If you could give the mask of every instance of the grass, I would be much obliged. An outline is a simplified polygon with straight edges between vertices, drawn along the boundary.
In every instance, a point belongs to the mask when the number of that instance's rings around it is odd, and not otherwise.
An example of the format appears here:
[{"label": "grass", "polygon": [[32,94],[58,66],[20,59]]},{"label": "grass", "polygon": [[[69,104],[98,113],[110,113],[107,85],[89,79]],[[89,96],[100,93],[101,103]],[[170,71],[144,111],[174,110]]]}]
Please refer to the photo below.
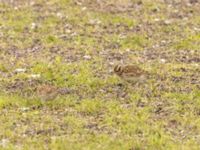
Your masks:
[{"label": "grass", "polygon": [[[47,2],[42,0],[26,1],[17,1],[0,3],[0,97],[0,149],[65,149],[74,150],[78,149],[131,150],[156,149],[160,150],[165,149],[199,149],[200,119],[200,76],[200,61],[199,10],[199,3],[191,4],[187,2],[168,2],[143,0],[121,1],[93,1],[51,0]],[[119,63],[130,64],[136,64],[154,74],[159,74],[150,79],[143,85],[132,87],[126,90],[122,81],[112,73],[114,65]],[[75,91],[68,94],[61,95],[49,102],[41,102],[35,90],[40,84],[48,83],[58,87],[66,87]]]}]

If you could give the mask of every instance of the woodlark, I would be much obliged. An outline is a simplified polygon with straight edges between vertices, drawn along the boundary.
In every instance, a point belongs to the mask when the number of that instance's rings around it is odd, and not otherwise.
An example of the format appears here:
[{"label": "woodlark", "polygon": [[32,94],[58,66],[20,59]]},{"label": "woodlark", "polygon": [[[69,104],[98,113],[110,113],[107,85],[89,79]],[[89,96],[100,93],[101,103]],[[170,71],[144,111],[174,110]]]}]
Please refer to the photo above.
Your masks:
[{"label": "woodlark", "polygon": [[37,94],[40,99],[44,101],[52,100],[54,99],[59,95],[68,94],[70,92],[69,89],[65,88],[59,88],[55,86],[51,85],[42,85],[38,87],[37,90]]},{"label": "woodlark", "polygon": [[117,65],[114,67],[114,71],[116,75],[117,75],[122,79],[129,83],[139,83],[143,82],[148,78],[149,74],[147,71],[143,70],[137,66],[133,65],[127,65],[123,66],[119,65]]}]

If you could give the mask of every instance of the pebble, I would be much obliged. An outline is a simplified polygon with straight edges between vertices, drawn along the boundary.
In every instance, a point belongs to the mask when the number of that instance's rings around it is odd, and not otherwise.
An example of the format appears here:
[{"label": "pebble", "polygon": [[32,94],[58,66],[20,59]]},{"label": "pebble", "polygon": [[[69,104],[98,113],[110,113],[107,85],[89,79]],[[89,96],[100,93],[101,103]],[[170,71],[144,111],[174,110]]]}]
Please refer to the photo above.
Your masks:
[{"label": "pebble", "polygon": [[15,69],[15,72],[18,73],[22,73],[26,72],[26,69],[24,68],[19,68]]},{"label": "pebble", "polygon": [[90,55],[86,55],[82,57],[85,59],[88,60],[92,59],[91,58],[91,56]]}]

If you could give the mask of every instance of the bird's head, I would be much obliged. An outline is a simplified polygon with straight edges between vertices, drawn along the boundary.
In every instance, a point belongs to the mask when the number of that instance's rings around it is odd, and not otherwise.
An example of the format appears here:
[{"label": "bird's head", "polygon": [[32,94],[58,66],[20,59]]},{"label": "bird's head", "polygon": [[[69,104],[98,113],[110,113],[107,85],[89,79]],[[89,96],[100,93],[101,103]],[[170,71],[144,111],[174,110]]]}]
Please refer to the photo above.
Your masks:
[{"label": "bird's head", "polygon": [[118,74],[116,75],[121,75],[123,71],[123,67],[120,65],[116,65],[114,68],[114,73]]}]

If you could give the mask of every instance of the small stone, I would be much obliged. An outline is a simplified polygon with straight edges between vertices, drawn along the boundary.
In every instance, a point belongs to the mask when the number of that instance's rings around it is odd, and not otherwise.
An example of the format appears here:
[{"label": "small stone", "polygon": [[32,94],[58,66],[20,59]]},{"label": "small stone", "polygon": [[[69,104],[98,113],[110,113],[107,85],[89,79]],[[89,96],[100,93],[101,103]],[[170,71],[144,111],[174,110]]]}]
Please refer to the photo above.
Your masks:
[{"label": "small stone", "polygon": [[102,22],[100,20],[96,19],[90,19],[89,22],[91,25],[100,24]]},{"label": "small stone", "polygon": [[66,29],[65,32],[67,33],[71,33],[71,30],[70,29]]},{"label": "small stone", "polygon": [[164,40],[162,40],[161,43],[166,43],[166,41]]},{"label": "small stone", "polygon": [[155,19],[153,20],[157,22],[161,20],[159,18],[155,18]]},{"label": "small stone", "polygon": [[198,67],[200,65],[196,63],[194,64],[193,65],[193,66]]},{"label": "small stone", "polygon": [[32,74],[31,73],[30,78],[40,78],[42,76],[39,74]]},{"label": "small stone", "polygon": [[181,20],[187,21],[188,19],[188,17],[185,17]]},{"label": "small stone", "polygon": [[88,60],[92,59],[91,58],[91,56],[90,55],[86,55],[82,57],[85,59]]},{"label": "small stone", "polygon": [[200,28],[194,27],[195,32],[196,31],[200,31]]},{"label": "small stone", "polygon": [[22,73],[26,72],[26,69],[24,68],[19,68],[15,69],[15,72],[18,73]]},{"label": "small stone", "polygon": [[110,65],[114,65],[114,62],[109,62]]},{"label": "small stone", "polygon": [[166,59],[160,59],[161,64],[162,63],[166,63]]},{"label": "small stone", "polygon": [[31,25],[31,29],[33,29],[37,28],[36,22],[35,24],[34,21]]},{"label": "small stone", "polygon": [[30,110],[30,108],[28,107],[23,107],[19,109],[24,112]]},{"label": "small stone", "polygon": [[35,5],[35,2],[31,1],[30,4],[31,6]]},{"label": "small stone", "polygon": [[0,142],[0,146],[4,147],[4,148],[8,145],[9,141],[8,139],[2,139]]},{"label": "small stone", "polygon": [[62,18],[63,16],[59,11],[56,15],[57,17]]},{"label": "small stone", "polygon": [[156,48],[157,48],[161,45],[158,44],[156,44],[151,47]]},{"label": "small stone", "polygon": [[166,20],[163,22],[167,25],[171,24],[173,22],[170,20]]},{"label": "small stone", "polygon": [[82,7],[82,9],[80,10],[84,11],[88,8],[86,7]]}]

